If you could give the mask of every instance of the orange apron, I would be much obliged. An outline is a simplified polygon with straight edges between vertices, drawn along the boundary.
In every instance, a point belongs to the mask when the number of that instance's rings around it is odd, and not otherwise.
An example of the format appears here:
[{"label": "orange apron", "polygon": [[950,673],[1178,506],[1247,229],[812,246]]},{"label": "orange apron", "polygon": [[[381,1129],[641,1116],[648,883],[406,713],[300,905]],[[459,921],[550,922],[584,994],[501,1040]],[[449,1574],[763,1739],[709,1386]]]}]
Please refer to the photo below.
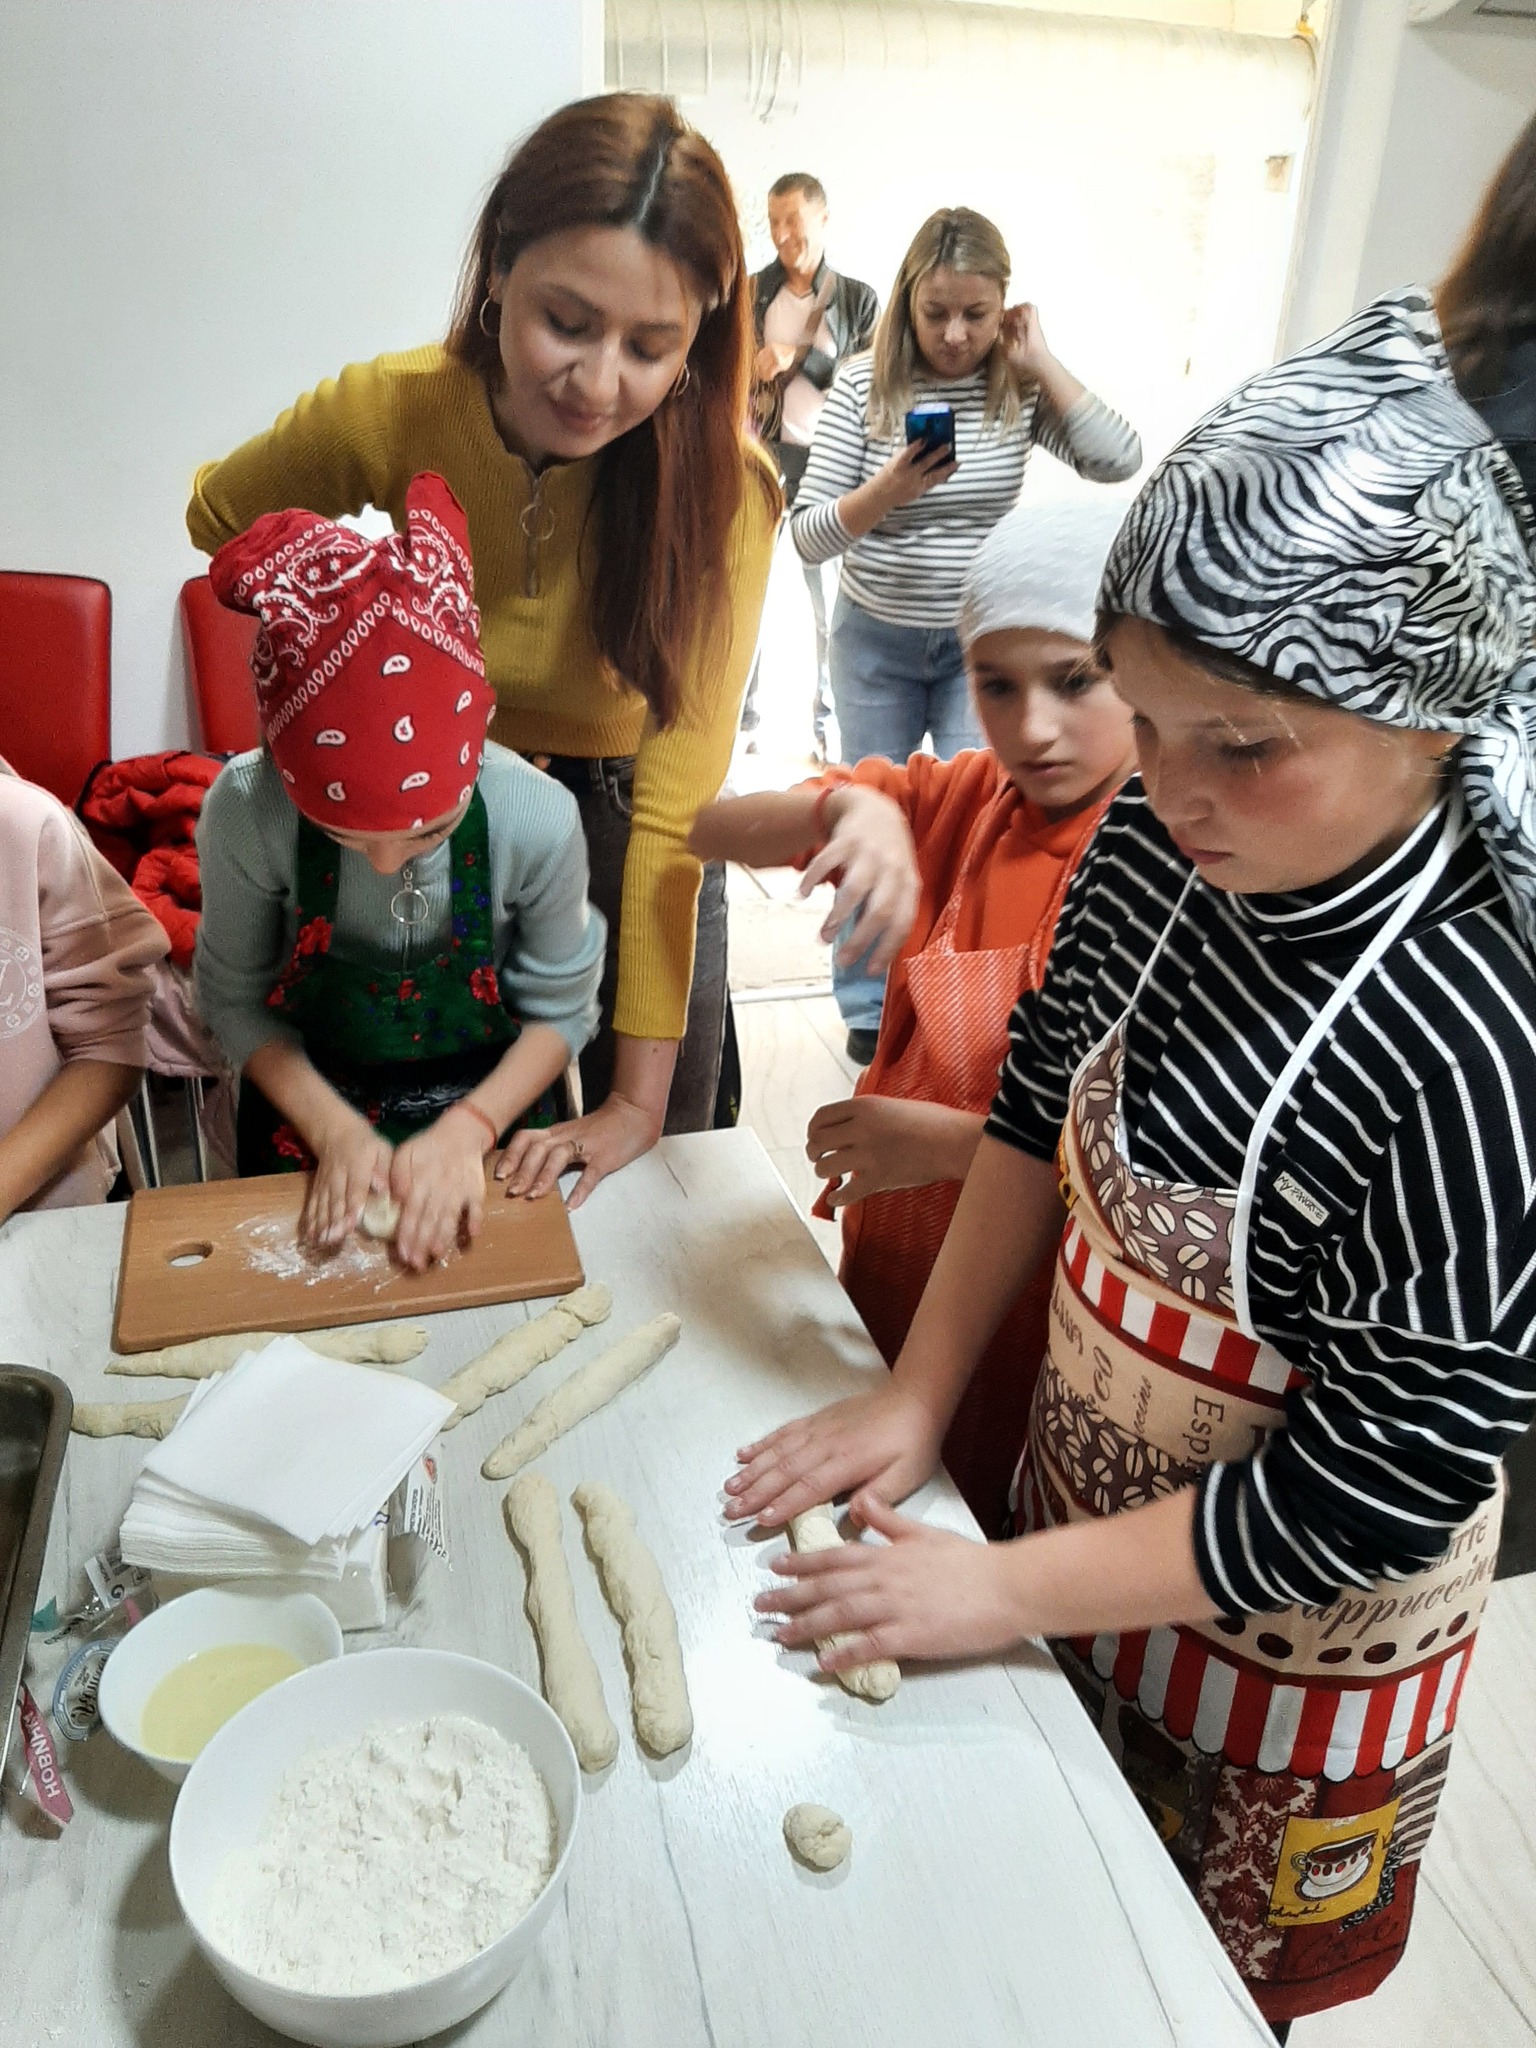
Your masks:
[{"label": "orange apron", "polygon": [[[904,1051],[880,1079],[880,1095],[933,1102],[982,1116],[990,1110],[1008,1048],[1008,1019],[1021,992],[1039,988],[1063,897],[1103,810],[1099,805],[1088,816],[1032,940],[1010,947],[964,950],[954,944],[962,905],[983,854],[997,839],[997,813],[1019,801],[1006,783],[980,812],[967,839],[953,887],[927,944],[903,963],[917,1024]],[[1009,1487],[1033,1392],[1032,1366],[1044,1349],[1050,1277],[1047,1272],[1021,1294],[978,1367],[946,1437],[943,1461],[988,1535],[998,1535],[1006,1523]],[[875,1194],[843,1211],[842,1283],[888,1363],[898,1354],[954,1213],[962,1183],[939,1182]],[[822,1196],[812,1213],[828,1216]]]},{"label": "orange apron", "polygon": [[[1496,1496],[1457,1530],[1441,1563],[1411,1578],[1344,1592],[1333,1604],[1073,1640],[1055,1651],[1266,2018],[1278,2023],[1367,1994],[1391,1972],[1406,1942],[1419,1865],[1445,1774],[1457,1706],[1497,1554],[1501,1502]],[[1016,1481],[1015,1525],[1028,1530],[1134,1508],[1193,1483],[1214,1462],[1242,1460],[1284,1417],[1283,1396],[1304,1378],[1247,1326],[1245,1237],[1259,1155],[1275,1109],[1312,1048],[1299,1047],[1258,1120],[1243,1188],[1208,1190],[1133,1171],[1122,1118],[1124,1018],[1075,1076],[1060,1154],[1069,1217],[1056,1264],[1049,1342]],[[1385,935],[1388,944],[1427,894],[1427,883]]]}]

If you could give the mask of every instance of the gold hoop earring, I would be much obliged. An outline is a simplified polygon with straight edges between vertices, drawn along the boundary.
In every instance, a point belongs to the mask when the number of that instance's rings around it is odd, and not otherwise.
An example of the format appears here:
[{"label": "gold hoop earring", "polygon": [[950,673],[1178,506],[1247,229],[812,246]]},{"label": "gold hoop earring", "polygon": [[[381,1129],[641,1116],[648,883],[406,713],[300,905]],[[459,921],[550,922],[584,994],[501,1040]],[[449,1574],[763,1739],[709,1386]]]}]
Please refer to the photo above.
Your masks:
[{"label": "gold hoop earring", "polygon": [[674,400],[681,398],[691,383],[691,368],[686,358],[680,372],[671,389],[669,397]]},{"label": "gold hoop earring", "polygon": [[[477,311],[477,324],[481,332],[488,338],[495,340],[499,339],[499,327],[500,307],[488,292]],[[496,307],[496,324],[492,327],[487,327],[484,320],[486,307]]]}]

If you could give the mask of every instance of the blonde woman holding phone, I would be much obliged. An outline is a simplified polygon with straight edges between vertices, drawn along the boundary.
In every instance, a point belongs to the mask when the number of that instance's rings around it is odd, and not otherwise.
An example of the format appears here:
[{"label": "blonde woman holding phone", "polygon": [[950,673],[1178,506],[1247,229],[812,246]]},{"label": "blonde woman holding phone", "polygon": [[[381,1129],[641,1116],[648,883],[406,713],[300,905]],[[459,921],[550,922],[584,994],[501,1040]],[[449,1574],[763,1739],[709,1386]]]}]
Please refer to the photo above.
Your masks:
[{"label": "blonde woman holding phone", "polygon": [[[923,224],[905,255],[869,353],[843,366],[822,412],[791,521],[794,545],[808,564],[842,557],[841,590],[831,628],[830,673],[844,761],[879,756],[903,762],[928,739],[941,760],[979,743],[956,624],[965,571],[986,536],[1018,499],[1029,454],[1037,443],[1090,481],[1124,481],[1140,467],[1142,447],[1133,428],[1084,387],[1051,353],[1035,306],[1006,304],[1012,261],[996,225],[968,208],[937,211]],[[872,1056],[884,982],[855,968],[834,968],[834,981],[854,1058]]]}]

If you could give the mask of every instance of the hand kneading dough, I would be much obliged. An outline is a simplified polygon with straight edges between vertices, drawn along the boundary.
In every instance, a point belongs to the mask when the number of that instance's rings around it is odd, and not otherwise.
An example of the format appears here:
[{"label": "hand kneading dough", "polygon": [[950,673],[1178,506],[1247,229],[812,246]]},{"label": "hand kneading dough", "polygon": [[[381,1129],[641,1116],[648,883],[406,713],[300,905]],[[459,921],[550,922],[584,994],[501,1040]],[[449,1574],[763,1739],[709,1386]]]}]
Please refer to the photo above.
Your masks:
[{"label": "hand kneading dough", "polygon": [[454,1373],[438,1390],[458,1405],[443,1426],[446,1431],[480,1408],[489,1397],[509,1389],[539,1365],[553,1357],[587,1327],[602,1323],[611,1312],[612,1298],[608,1287],[596,1283],[565,1296],[545,1313],[505,1334],[484,1353]]},{"label": "hand kneading dough", "polygon": [[788,1845],[797,1857],[812,1868],[823,1871],[834,1869],[846,1859],[852,1847],[852,1831],[839,1815],[826,1807],[811,1803],[801,1803],[792,1807],[784,1816],[783,1831]]},{"label": "hand kneading dough", "polygon": [[[228,1369],[244,1351],[258,1350],[277,1339],[277,1332],[249,1332],[209,1337],[188,1343],[111,1359],[104,1368],[109,1374],[202,1379]],[[319,1355],[346,1362],[374,1365],[396,1365],[415,1359],[429,1344],[428,1330],[402,1323],[389,1323],[374,1327],[292,1333]]]},{"label": "hand kneading dough", "polygon": [[618,1732],[608,1713],[598,1670],[576,1615],[573,1586],[563,1549],[560,1508],[554,1488],[543,1475],[531,1472],[518,1479],[505,1495],[504,1512],[509,1531],[524,1552],[527,1570],[527,1612],[540,1644],[545,1695],[570,1737],[583,1771],[596,1772],[612,1762],[618,1750]]},{"label": "hand kneading dough", "polygon": [[571,1498],[584,1522],[587,1541],[598,1566],[607,1603],[619,1621],[630,1672],[635,1727],[639,1740],[654,1756],[662,1757],[685,1745],[692,1733],[693,1724],[674,1610],[654,1557],[637,1535],[632,1510],[615,1492],[600,1483],[588,1482],[578,1486]]},{"label": "hand kneading dough", "polygon": [[533,1408],[520,1426],[495,1449],[482,1465],[482,1475],[488,1479],[507,1478],[549,1447],[556,1438],[602,1406],[639,1377],[676,1344],[682,1326],[676,1315],[664,1314],[628,1334],[621,1341],[570,1375],[562,1385]]},{"label": "hand kneading dough", "polygon": [[118,1404],[75,1404],[70,1427],[75,1433],[100,1438],[123,1436],[163,1439],[171,1429],[190,1396],[184,1395],[161,1401]]},{"label": "hand kneading dough", "polygon": [[392,1241],[399,1224],[401,1212],[400,1205],[388,1194],[373,1193],[366,1200],[361,1214],[360,1227],[363,1234],[373,1239]]},{"label": "hand kneading dough", "polygon": [[[900,1683],[900,1669],[894,1661],[883,1660],[832,1673],[847,1692],[873,1703],[885,1702],[894,1694]],[[792,1518],[789,1525],[790,1540],[797,1553],[839,1547],[843,1541],[829,1505],[820,1505]],[[819,1643],[819,1649],[836,1649],[847,1637],[835,1636]]]}]

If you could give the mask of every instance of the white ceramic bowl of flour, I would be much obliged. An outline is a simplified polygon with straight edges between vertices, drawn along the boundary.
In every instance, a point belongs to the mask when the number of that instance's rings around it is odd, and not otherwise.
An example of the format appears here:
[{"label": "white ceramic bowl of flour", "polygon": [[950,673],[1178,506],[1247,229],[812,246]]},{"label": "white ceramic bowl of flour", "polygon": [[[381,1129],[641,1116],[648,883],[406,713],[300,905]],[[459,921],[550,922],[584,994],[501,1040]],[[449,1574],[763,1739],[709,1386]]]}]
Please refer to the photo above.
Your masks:
[{"label": "white ceramic bowl of flour", "polygon": [[[540,1695],[509,1674],[477,1659],[426,1649],[388,1649],[354,1655],[298,1674],[244,1708],[210,1741],[190,1770],[173,1814],[169,1847],[171,1875],[178,1900],[203,1956],[232,1995],[248,2010],[283,2035],[322,2048],[401,2048],[463,2021],[503,1990],[528,1956],[563,1889],[579,1821],[580,1768],[565,1730]],[[284,1988],[254,1975],[226,1953],[210,1930],[219,1869],[228,1854],[252,1847],[262,1836],[283,1778],[304,1753],[338,1749],[374,1730],[425,1720],[436,1715],[463,1715],[523,1748],[549,1793],[557,1831],[556,1859],[545,1887],[517,1924],[468,1960],[434,1977],[390,1991],[345,1996]]]}]

